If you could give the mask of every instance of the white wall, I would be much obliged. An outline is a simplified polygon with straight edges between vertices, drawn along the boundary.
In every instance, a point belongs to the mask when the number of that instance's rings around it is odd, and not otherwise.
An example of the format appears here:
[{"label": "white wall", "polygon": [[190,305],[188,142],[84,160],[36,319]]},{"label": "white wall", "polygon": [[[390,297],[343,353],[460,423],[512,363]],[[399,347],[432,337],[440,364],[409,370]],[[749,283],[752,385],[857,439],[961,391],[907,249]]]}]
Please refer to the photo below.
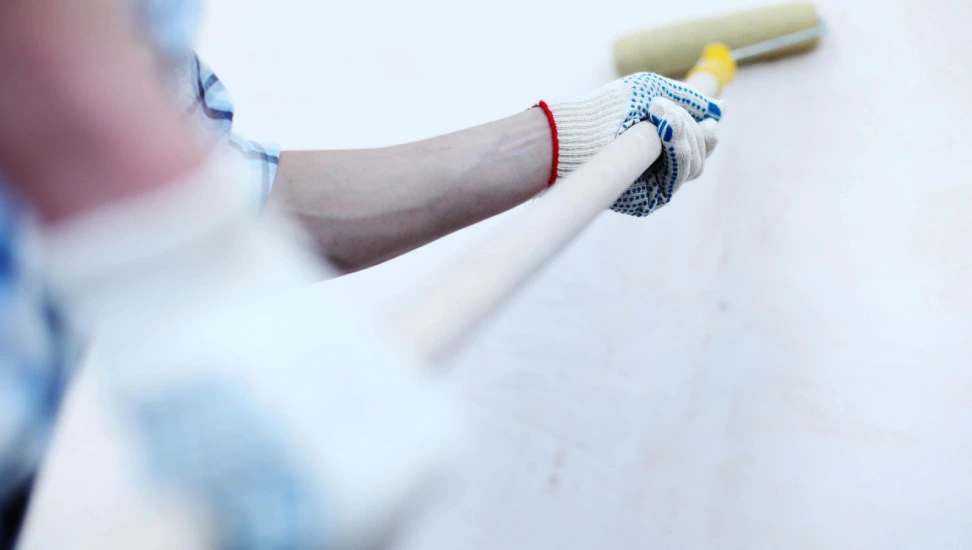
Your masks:
[{"label": "white wall", "polygon": [[[966,0],[818,1],[833,31],[816,53],[743,70],[730,90],[720,145],[702,180],[687,187],[672,204],[644,221],[606,214],[491,322],[453,363],[452,374],[469,407],[478,446],[465,486],[403,544],[403,548],[972,548],[972,179],[969,174],[972,81],[966,54],[972,50],[972,9]],[[211,0],[200,50],[237,98],[239,130],[293,148],[344,148],[378,146],[432,136],[518,112],[541,98],[570,97],[612,78],[610,40],[624,30],[753,5],[743,1],[693,0],[678,2],[542,0],[392,1]],[[370,271],[325,284],[314,292],[346,291],[368,309],[405,294],[444,260],[478,242],[501,217]]]}]

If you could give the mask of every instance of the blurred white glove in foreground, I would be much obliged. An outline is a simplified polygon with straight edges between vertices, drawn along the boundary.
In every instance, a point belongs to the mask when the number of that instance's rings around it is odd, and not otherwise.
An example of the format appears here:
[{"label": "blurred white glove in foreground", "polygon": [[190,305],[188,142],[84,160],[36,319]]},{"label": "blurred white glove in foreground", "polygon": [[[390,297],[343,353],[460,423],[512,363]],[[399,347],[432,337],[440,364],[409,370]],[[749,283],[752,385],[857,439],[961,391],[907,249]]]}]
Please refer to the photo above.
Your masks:
[{"label": "blurred white glove in foreground", "polygon": [[97,368],[136,455],[144,460],[143,506],[151,512],[155,496],[177,493],[193,519],[183,526],[205,546],[224,548],[315,548],[368,546],[385,535],[400,513],[456,452],[454,417],[438,387],[361,316],[343,304],[307,299],[307,284],[325,278],[327,272],[306,252],[292,227],[267,212],[258,222],[238,190],[233,171],[215,163],[165,191],[64,223],[46,236],[53,286],[64,300],[69,319],[82,328],[97,320],[91,362]]}]

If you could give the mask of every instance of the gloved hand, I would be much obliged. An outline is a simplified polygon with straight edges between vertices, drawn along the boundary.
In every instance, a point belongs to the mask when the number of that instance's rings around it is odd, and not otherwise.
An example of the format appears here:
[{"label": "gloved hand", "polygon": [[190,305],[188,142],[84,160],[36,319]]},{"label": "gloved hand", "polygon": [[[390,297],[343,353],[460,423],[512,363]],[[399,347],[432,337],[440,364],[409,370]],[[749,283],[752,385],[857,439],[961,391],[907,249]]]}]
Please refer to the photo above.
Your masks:
[{"label": "gloved hand", "polygon": [[578,168],[619,135],[641,121],[648,120],[656,126],[663,146],[661,156],[611,207],[613,211],[636,216],[646,216],[667,203],[684,182],[694,179],[702,173],[705,160],[717,144],[716,123],[721,117],[723,104],[700,93],[684,83],[674,81],[653,73],[637,73],[610,83],[581,98],[559,102],[540,102],[539,106],[546,112],[554,137],[554,158],[551,183]]}]

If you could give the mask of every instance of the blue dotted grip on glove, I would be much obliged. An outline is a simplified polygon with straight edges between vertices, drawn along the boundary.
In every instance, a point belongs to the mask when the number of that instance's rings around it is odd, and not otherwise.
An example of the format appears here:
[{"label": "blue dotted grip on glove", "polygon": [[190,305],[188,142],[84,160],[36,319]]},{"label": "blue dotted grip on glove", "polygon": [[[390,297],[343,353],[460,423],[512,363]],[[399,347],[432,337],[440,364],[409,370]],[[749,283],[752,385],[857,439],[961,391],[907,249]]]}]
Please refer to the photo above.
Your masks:
[{"label": "blue dotted grip on glove", "polygon": [[709,120],[720,121],[723,111],[718,103],[688,86],[652,73],[638,73],[625,78],[621,81],[631,87],[632,94],[629,113],[618,132],[618,136],[641,121],[648,120],[656,126],[663,146],[662,153],[659,158],[610,208],[619,213],[637,216],[647,216],[670,201],[680,185],[686,181],[687,174],[680,172],[676,144],[672,141],[680,139],[675,129],[679,124],[667,117],[661,117],[650,112],[652,100],[656,98],[665,98],[683,108],[697,124]]}]

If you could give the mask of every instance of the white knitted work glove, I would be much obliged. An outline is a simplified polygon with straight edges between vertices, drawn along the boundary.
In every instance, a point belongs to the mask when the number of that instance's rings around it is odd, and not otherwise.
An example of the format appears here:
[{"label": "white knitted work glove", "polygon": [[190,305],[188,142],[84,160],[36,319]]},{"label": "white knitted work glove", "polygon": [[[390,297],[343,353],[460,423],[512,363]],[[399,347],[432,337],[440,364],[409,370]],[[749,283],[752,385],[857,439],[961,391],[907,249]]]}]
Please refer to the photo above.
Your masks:
[{"label": "white knitted work glove", "polygon": [[661,156],[611,207],[613,211],[636,216],[646,216],[667,203],[683,183],[701,175],[706,159],[717,143],[716,123],[722,116],[723,103],[707,97],[685,84],[651,73],[637,73],[612,82],[578,99],[549,103],[542,101],[538,104],[547,114],[554,137],[554,159],[551,183],[578,168],[614,139],[635,124],[647,120],[656,125],[663,146]]}]

